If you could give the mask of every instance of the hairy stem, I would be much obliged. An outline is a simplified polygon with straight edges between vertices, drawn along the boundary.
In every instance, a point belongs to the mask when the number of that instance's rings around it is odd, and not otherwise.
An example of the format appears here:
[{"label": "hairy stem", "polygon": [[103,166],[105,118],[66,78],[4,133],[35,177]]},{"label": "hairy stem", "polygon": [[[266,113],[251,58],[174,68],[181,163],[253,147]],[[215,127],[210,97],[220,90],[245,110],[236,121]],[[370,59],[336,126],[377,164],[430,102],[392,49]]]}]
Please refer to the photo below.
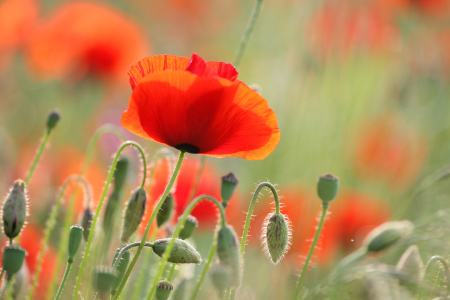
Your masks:
[{"label": "hairy stem", "polygon": [[57,293],[55,297],[55,300],[58,300],[60,297],[64,288],[65,283],[70,272],[73,262],[73,260],[69,259],[67,263],[67,264],[62,280],[59,288],[58,289]]}]

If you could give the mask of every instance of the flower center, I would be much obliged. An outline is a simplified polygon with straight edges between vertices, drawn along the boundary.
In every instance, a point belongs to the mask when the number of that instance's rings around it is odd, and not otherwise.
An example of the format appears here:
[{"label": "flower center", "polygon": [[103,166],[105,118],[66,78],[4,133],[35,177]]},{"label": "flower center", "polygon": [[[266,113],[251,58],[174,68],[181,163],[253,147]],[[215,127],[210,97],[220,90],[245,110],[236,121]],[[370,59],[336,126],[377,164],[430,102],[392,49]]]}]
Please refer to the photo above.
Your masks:
[{"label": "flower center", "polygon": [[180,144],[176,146],[175,147],[175,148],[181,151],[182,151],[194,154],[198,154],[200,151],[201,150],[197,147],[193,145],[186,143],[182,143],[184,144]]}]

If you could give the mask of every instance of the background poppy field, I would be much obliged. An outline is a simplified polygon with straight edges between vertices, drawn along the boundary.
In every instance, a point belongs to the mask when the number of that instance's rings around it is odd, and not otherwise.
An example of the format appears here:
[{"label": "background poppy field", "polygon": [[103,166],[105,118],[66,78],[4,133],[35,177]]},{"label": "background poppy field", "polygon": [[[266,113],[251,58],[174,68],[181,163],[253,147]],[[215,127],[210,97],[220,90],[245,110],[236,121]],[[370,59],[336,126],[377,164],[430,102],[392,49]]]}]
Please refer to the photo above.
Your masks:
[{"label": "background poppy field", "polygon": [[[207,158],[196,195],[207,194],[220,198],[220,177],[232,171],[240,182],[227,210],[228,219],[240,237],[253,191],[259,182],[269,181],[277,185],[283,204],[282,212],[290,217],[293,229],[292,246],[281,263],[274,266],[264,256],[259,239],[264,217],[274,209],[268,192],[256,204],[246,251],[243,284],[236,299],[289,299],[291,286],[302,267],[318,222],[320,203],[315,191],[317,176],[330,172],[340,178],[340,190],[330,209],[305,282],[306,289],[313,290],[344,256],[359,248],[367,233],[386,221],[408,219],[416,225],[415,239],[371,259],[394,266],[409,244],[417,244],[423,262],[434,254],[449,258],[450,192],[446,174],[450,165],[450,0],[263,0],[263,7],[238,69],[240,79],[260,93],[277,115],[281,138],[277,148],[263,161],[249,161],[238,158]],[[31,279],[45,224],[59,187],[67,177],[80,171],[89,141],[97,128],[107,123],[119,126],[122,112],[127,108],[130,88],[126,72],[131,64],[148,55],[169,54],[187,57],[197,53],[207,60],[231,62],[238,47],[254,2],[238,0],[94,1],[0,0],[0,195],[6,195],[15,179],[25,177],[42,136],[48,111],[57,107],[62,117],[28,187],[30,214],[20,244],[29,252],[25,262]],[[111,160],[120,143],[113,135],[101,137],[85,176],[92,188],[94,206],[101,195]],[[46,254],[35,299],[49,299],[64,271],[56,262],[61,232],[56,229]],[[174,194],[176,201],[174,224],[186,207],[200,164],[200,156],[188,154],[181,171]],[[218,214],[212,204],[204,202],[192,212],[200,223],[193,240],[203,258],[207,256]],[[168,181],[167,161],[155,165],[154,181],[147,207],[146,220]],[[135,186],[141,173],[137,151],[127,150],[125,154],[132,161],[127,181],[128,194]],[[361,296],[357,287],[350,286],[343,299],[410,299],[405,296]],[[122,130],[123,137],[139,142],[151,157],[161,146]],[[430,280],[437,283],[427,299],[443,296],[444,280],[437,267]],[[214,299],[216,293],[208,280],[200,293],[200,299]],[[75,208],[79,220],[86,204],[79,190]],[[199,267],[183,271],[187,280],[198,275]],[[143,297],[130,284],[126,290],[135,300]],[[66,288],[63,299],[71,299],[71,288]]]}]

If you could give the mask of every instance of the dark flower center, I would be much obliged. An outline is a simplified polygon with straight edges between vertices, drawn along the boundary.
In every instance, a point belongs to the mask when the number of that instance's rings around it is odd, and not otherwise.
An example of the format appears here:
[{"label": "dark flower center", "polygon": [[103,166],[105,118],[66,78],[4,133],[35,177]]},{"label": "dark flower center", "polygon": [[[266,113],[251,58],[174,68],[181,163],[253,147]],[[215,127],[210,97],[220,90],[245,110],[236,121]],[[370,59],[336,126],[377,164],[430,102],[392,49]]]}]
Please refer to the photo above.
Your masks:
[{"label": "dark flower center", "polygon": [[175,147],[175,148],[181,151],[182,151],[194,154],[198,154],[200,151],[201,150],[197,147],[193,145],[186,143],[182,143],[184,144],[180,144],[176,146]]}]

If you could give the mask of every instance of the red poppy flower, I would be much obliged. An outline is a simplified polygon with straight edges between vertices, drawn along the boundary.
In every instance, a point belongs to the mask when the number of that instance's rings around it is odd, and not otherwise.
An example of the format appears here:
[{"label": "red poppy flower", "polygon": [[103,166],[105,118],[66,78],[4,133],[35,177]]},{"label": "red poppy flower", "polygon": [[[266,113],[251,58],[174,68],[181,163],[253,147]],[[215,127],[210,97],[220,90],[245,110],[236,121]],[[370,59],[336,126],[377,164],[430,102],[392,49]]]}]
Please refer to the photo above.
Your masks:
[{"label": "red poppy flower", "polygon": [[450,0],[378,0],[376,1],[381,10],[388,12],[399,13],[406,12],[410,12],[414,10],[426,16],[434,18],[439,18],[448,17],[450,12]]},{"label": "red poppy flower", "polygon": [[129,101],[129,107],[122,115],[121,123],[127,129],[141,137],[173,147],[183,151],[217,157],[240,157],[251,160],[263,159],[274,150],[279,141],[280,135],[275,114],[262,97],[236,78],[238,73],[231,64],[220,62],[206,62],[195,53],[191,59],[167,55],[148,57],[134,64],[128,72],[133,91]]}]

